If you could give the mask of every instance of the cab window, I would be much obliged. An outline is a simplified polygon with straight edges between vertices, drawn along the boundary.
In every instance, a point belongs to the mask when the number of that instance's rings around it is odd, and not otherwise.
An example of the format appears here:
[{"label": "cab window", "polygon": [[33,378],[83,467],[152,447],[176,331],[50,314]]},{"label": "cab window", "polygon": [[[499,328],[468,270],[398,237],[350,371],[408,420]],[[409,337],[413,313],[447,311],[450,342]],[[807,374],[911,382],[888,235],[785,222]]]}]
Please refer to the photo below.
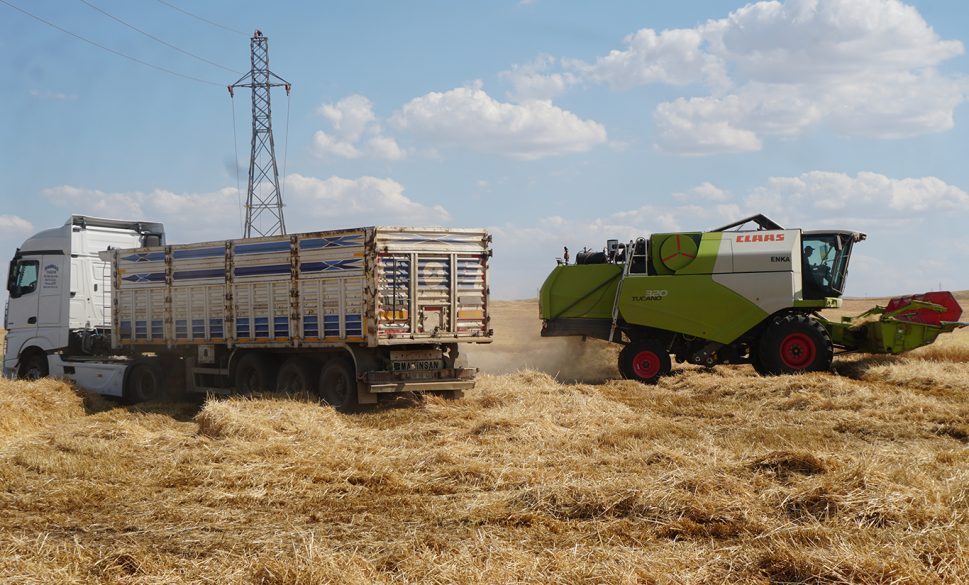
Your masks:
[{"label": "cab window", "polygon": [[8,283],[8,291],[13,299],[20,296],[34,292],[37,286],[39,266],[39,262],[35,260],[22,260],[17,262],[12,271]]}]

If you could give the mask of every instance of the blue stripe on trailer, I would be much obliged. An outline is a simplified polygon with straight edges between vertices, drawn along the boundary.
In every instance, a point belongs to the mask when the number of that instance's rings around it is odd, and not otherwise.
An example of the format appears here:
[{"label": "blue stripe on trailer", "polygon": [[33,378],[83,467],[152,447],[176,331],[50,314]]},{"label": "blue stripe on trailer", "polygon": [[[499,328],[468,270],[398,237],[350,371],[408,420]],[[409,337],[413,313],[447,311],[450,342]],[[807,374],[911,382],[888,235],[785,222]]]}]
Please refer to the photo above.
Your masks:
[{"label": "blue stripe on trailer", "polygon": [[285,337],[289,336],[289,318],[284,316],[285,317],[280,317],[276,316],[278,317],[274,317],[273,329],[273,333],[274,337]]},{"label": "blue stripe on trailer", "polygon": [[130,339],[132,336],[132,325],[131,321],[120,321],[119,336],[124,339]]},{"label": "blue stripe on trailer", "polygon": [[290,242],[288,241],[258,243],[250,244],[239,244],[234,247],[235,254],[240,255],[244,255],[261,253],[284,252],[290,251]]},{"label": "blue stripe on trailer", "polygon": [[394,239],[394,243],[422,244],[431,243],[449,243],[451,244],[472,243],[466,238],[451,236],[429,236],[427,237],[415,237],[400,239]]},{"label": "blue stripe on trailer", "polygon": [[122,280],[134,283],[157,282],[165,282],[165,272],[159,272],[157,273],[137,274],[133,274],[122,277]]},{"label": "blue stripe on trailer", "polygon": [[173,273],[173,280],[192,280],[216,278],[223,278],[225,273],[224,269],[206,269],[182,271],[177,271]]},{"label": "blue stripe on trailer", "polygon": [[346,330],[346,334],[349,336],[362,336],[362,322],[360,314],[349,314],[345,316]]},{"label": "blue stripe on trailer", "polygon": [[213,257],[221,257],[225,255],[225,247],[214,247],[212,248],[188,249],[176,250],[172,253],[175,260],[182,259],[204,258]]},{"label": "blue stripe on trailer", "polygon": [[245,267],[238,267],[234,269],[235,276],[254,276],[278,274],[289,274],[291,269],[289,264],[278,264],[276,265],[257,266]]},{"label": "blue stripe on trailer", "polygon": [[329,238],[314,238],[301,240],[299,245],[300,249],[305,250],[321,249],[326,248],[340,247],[357,246],[361,244],[362,235],[348,235]]},{"label": "blue stripe on trailer", "polygon": [[303,335],[307,337],[318,337],[319,335],[318,317],[314,315],[304,315],[303,320]]},{"label": "blue stripe on trailer", "polygon": [[137,253],[120,258],[123,260],[131,262],[143,262],[160,261],[164,260],[165,252],[152,252],[148,253]]},{"label": "blue stripe on trailer", "polygon": [[205,338],[205,327],[203,319],[193,319],[192,322],[192,338]]},{"label": "blue stripe on trailer", "polygon": [[255,333],[254,337],[259,338],[269,338],[269,322],[268,317],[255,317],[255,328],[254,326]]},{"label": "blue stripe on trailer", "polygon": [[137,320],[135,323],[135,339],[144,339],[148,337],[147,332],[148,328],[147,325],[147,321],[141,320]]},{"label": "blue stripe on trailer", "polygon": [[250,320],[247,316],[246,318],[237,318],[235,328],[236,326],[236,337],[241,338],[250,338]]},{"label": "blue stripe on trailer", "polygon": [[335,337],[339,336],[339,315],[326,315],[324,318],[324,336],[329,337]]},{"label": "blue stripe on trailer", "polygon": [[157,339],[163,337],[163,320],[152,320],[151,325],[151,337]]},{"label": "blue stripe on trailer", "polygon": [[354,259],[330,261],[307,262],[300,265],[300,271],[304,273],[313,272],[327,272],[349,270],[355,270],[361,268],[359,265],[360,259]]},{"label": "blue stripe on trailer", "polygon": [[176,339],[188,339],[188,324],[187,320],[176,320],[175,325]]},{"label": "blue stripe on trailer", "polygon": [[209,321],[210,337],[215,338],[224,338],[224,323],[223,319],[210,319]]}]

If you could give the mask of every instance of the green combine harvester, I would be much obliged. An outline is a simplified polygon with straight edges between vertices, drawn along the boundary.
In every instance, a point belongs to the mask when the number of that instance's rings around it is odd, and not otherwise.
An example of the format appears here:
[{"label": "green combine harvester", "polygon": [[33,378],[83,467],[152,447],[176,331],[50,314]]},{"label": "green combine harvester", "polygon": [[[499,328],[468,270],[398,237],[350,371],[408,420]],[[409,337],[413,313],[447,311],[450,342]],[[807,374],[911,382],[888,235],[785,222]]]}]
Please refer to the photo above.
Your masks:
[{"label": "green combine harvester", "polygon": [[[808,231],[785,229],[761,214],[710,231],[656,234],[624,244],[612,239],[601,253],[585,250],[576,255],[576,264],[569,264],[566,256],[547,278],[540,291],[540,315],[543,321],[542,336],[578,336],[598,338],[625,345],[619,354],[619,370],[624,377],[650,384],[671,371],[672,356],[678,361],[703,365],[750,363],[760,374],[771,375],[830,370],[835,351],[898,354],[933,342],[939,334],[967,325],[958,321],[963,310],[950,292],[934,292],[892,299],[886,307],[876,307],[860,315],[831,322],[819,314],[824,309],[840,308],[851,251],[867,235],[850,231]],[[757,229],[743,229],[753,223]]]}]

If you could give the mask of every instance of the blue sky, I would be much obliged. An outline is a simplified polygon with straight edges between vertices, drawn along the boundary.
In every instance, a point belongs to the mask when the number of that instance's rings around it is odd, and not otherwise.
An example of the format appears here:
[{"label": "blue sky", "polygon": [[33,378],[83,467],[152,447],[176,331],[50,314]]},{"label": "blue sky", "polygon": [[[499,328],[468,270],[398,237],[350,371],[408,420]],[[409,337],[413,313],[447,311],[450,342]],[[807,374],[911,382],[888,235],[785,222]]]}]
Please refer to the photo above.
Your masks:
[{"label": "blue sky", "polygon": [[[856,251],[847,288],[851,295],[893,294],[939,288],[968,289],[969,167],[965,163],[969,11],[962,1],[902,2],[875,0],[788,0],[781,2],[423,2],[278,3],[166,0],[170,4],[244,34],[220,29],[153,0],[3,0],[111,49],[209,83],[178,78],[92,46],[1,4],[0,98],[7,113],[0,145],[0,254],[10,254],[29,233],[62,223],[71,212],[164,221],[172,243],[240,236],[232,103],[225,88],[241,74],[201,62],[143,36],[91,7],[97,8],[195,55],[242,73],[248,68],[248,35],[258,27],[269,37],[271,69],[294,84],[289,100],[281,90],[273,92],[274,128],[290,232],[378,224],[484,226],[494,231],[493,295],[498,298],[532,298],[565,244],[573,251],[656,231],[706,229],[761,210],[788,227],[857,229],[870,235]],[[234,98],[238,156],[247,165],[250,97],[243,91]]]}]

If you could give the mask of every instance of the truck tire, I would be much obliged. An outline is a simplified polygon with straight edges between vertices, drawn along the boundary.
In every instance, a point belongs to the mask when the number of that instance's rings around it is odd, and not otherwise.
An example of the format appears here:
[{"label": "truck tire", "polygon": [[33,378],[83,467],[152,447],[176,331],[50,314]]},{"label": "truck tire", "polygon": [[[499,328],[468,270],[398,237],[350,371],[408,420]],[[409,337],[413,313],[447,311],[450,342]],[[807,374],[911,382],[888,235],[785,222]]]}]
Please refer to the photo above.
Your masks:
[{"label": "truck tire", "polygon": [[348,360],[341,358],[331,359],[323,368],[319,378],[319,394],[324,402],[332,406],[339,412],[351,412],[358,406],[357,386],[354,365]]},{"label": "truck tire", "polygon": [[672,366],[670,356],[663,345],[655,340],[646,339],[633,341],[624,347],[619,354],[619,369],[623,378],[638,381],[645,384],[655,384],[661,376],[669,374]]},{"label": "truck tire", "polygon": [[270,392],[275,389],[276,376],[275,365],[270,357],[264,354],[256,352],[250,352],[243,356],[236,367],[235,376],[235,386],[237,391],[241,393],[249,393]]},{"label": "truck tire", "polygon": [[123,401],[128,404],[136,404],[144,402],[157,401],[166,397],[166,392],[164,378],[160,367],[155,363],[148,361],[134,363],[129,369],[125,377],[123,392]]},{"label": "truck tire", "polygon": [[289,394],[315,394],[319,381],[319,366],[311,360],[301,357],[290,357],[280,369],[276,381],[276,390]]},{"label": "truck tire", "polygon": [[20,355],[20,366],[18,372],[18,378],[21,379],[33,380],[47,377],[49,373],[49,366],[46,354],[40,349],[29,350]]},{"label": "truck tire", "polygon": [[768,375],[780,375],[814,371],[830,371],[833,358],[833,345],[826,329],[814,319],[805,314],[795,313],[776,318],[766,329],[762,335],[758,346],[759,371]]}]

